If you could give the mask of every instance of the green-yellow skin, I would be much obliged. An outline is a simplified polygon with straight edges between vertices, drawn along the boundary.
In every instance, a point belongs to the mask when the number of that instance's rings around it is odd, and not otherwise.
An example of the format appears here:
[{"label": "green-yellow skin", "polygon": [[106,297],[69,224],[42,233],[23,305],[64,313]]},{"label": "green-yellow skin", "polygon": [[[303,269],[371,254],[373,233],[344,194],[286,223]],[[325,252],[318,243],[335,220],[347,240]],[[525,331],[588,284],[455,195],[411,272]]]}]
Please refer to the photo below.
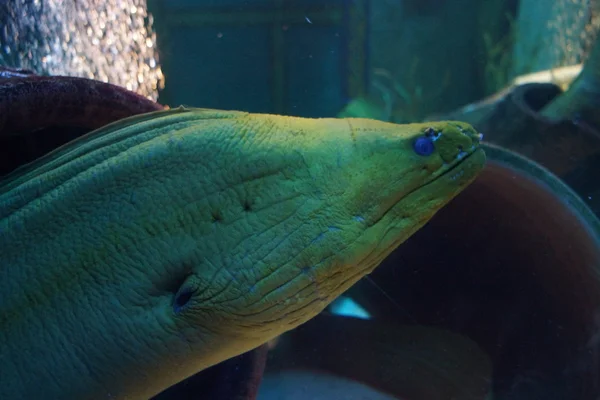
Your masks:
[{"label": "green-yellow skin", "polygon": [[[475,178],[486,160],[476,133],[469,125],[457,122],[399,125],[364,119],[308,119],[238,112],[181,108],[138,116],[109,125],[46,156],[0,186],[0,399],[145,399],[207,367],[251,349],[315,316],[332,300],[369,272]],[[412,143],[429,127],[440,133],[432,156],[415,154]]]}]

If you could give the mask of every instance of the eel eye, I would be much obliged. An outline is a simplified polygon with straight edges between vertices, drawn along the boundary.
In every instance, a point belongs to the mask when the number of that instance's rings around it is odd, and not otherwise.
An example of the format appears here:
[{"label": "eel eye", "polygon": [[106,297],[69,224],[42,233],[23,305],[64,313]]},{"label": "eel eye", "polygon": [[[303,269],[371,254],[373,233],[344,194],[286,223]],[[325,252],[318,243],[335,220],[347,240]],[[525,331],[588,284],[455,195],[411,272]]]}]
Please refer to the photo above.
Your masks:
[{"label": "eel eye", "polygon": [[427,156],[431,155],[434,151],[435,147],[433,141],[430,137],[419,137],[414,143],[413,147],[415,152],[419,155],[423,156]]}]

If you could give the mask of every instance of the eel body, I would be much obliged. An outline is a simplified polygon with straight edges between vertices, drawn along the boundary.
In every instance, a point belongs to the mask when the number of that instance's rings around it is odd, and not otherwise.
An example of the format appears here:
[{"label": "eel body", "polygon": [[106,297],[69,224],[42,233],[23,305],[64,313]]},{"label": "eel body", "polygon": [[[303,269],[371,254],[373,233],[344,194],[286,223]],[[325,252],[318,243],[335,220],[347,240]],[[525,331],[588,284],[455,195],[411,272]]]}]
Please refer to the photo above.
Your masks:
[{"label": "eel body", "polygon": [[[399,125],[364,119],[308,119],[227,111],[183,108],[141,115],[116,122],[67,144],[12,174],[0,187],[0,399],[146,399],[197,372],[256,347],[314,317],[335,298],[372,269],[472,181],[484,166],[485,155],[478,145],[480,137],[469,125],[457,122]],[[429,146],[416,151],[415,143],[425,137]]]}]

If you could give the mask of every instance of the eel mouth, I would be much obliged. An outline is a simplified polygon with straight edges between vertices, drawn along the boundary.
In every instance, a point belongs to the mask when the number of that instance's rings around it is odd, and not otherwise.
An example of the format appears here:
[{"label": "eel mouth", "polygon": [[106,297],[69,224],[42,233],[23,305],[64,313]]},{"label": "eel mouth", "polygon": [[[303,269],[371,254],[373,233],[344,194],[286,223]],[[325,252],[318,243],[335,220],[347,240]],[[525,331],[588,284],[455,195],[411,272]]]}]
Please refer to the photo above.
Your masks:
[{"label": "eel mouth", "polygon": [[[478,162],[480,157],[485,157],[485,151],[480,147],[476,147],[472,152],[468,153],[457,162],[444,172],[428,182],[422,186],[426,186],[438,180],[451,174],[461,167],[471,166]],[[463,171],[470,170],[474,172],[467,177],[474,178],[484,165],[484,160],[480,160],[481,168],[464,168]]]},{"label": "eel mouth", "polygon": [[[461,181],[465,180],[469,183],[483,167],[485,158],[485,153],[481,147],[477,147],[472,151],[468,153],[461,153],[465,156],[456,161],[445,171],[440,174],[433,177],[422,185],[408,193],[407,195],[411,194],[435,183],[440,181],[440,179],[445,178],[453,174],[455,174],[451,179],[457,182],[457,187],[463,186]],[[481,168],[472,168],[477,164],[481,164]],[[458,170],[462,170],[462,174],[458,173]],[[480,159],[484,156],[484,160]],[[472,173],[467,173],[469,171]]]},{"label": "eel mouth", "polygon": [[[416,219],[423,223],[436,213],[438,209],[457,195],[469,184],[474,180],[485,165],[485,152],[481,147],[477,147],[469,153],[465,155],[444,172],[438,175],[433,177],[422,185],[413,189],[399,198],[376,219],[369,225],[368,229],[381,229],[384,236],[388,235],[391,229],[394,211],[407,202],[414,201],[414,196],[419,196],[417,193],[428,189],[432,194],[432,198],[440,198],[440,203],[429,210],[419,209],[423,214]],[[396,239],[391,240],[378,249],[371,252],[370,257],[380,261],[384,258],[383,257],[405,240],[411,235],[402,234]],[[377,264],[377,261],[366,267],[366,270]],[[380,221],[388,221],[381,226]],[[423,224],[414,224],[414,226],[420,226]],[[402,212],[397,212],[397,214],[402,214]],[[377,252],[378,256],[374,256]]]},{"label": "eel mouth", "polygon": [[[429,180],[407,192],[403,193],[393,200],[390,205],[374,219],[369,224],[370,227],[376,225],[383,219],[387,217],[391,210],[397,207],[402,203],[424,189],[430,188],[437,185],[441,185],[445,183],[453,186],[449,193],[449,198],[453,197],[476,177],[478,173],[483,167],[485,160],[485,153],[481,147],[478,147],[465,155],[460,159],[455,161],[453,165],[445,171],[438,175],[431,176]],[[450,183],[449,179],[455,182]],[[476,167],[477,163],[481,166]]]},{"label": "eel mouth", "polygon": [[[485,165],[485,152],[480,146],[464,156],[448,169],[439,175],[435,176],[424,184],[414,189],[400,198],[386,210],[371,225],[368,230],[374,229],[379,231],[377,244],[362,261],[364,265],[359,272],[364,274],[376,267],[389,254],[429,219],[445,204],[451,200],[476,178]],[[430,209],[420,209],[421,215],[415,216],[417,223],[411,223],[412,227],[398,225],[398,219],[393,216],[395,212],[403,203],[412,201],[422,190],[430,191],[433,198],[439,198],[438,204]],[[395,213],[402,214],[402,212]]]},{"label": "eel mouth", "polygon": [[[438,175],[433,176],[422,185],[415,188],[403,196],[396,204],[400,203],[404,199],[425,188],[427,188],[442,182],[444,178],[448,178],[455,182],[454,185],[453,192],[471,182],[477,175],[483,167],[485,162],[485,152],[481,147],[477,147],[472,151],[467,153],[458,160],[445,171]],[[475,166],[479,163],[479,167]]]}]

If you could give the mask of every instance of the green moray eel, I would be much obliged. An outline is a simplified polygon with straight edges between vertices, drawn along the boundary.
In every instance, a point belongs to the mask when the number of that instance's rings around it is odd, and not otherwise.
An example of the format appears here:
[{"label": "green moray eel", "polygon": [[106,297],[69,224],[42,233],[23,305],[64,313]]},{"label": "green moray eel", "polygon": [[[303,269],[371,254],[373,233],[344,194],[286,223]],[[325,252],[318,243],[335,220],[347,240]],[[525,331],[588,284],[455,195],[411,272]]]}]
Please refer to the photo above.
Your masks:
[{"label": "green moray eel", "polygon": [[[309,119],[228,111],[182,108],[145,114],[119,121],[71,142],[16,172],[0,185],[0,399],[145,399],[203,369],[251,349],[307,321],[378,264],[475,178],[485,163],[485,154],[479,147],[480,136],[467,124],[456,122],[400,125],[365,119]],[[431,146],[416,151],[415,142],[425,139]]]}]

